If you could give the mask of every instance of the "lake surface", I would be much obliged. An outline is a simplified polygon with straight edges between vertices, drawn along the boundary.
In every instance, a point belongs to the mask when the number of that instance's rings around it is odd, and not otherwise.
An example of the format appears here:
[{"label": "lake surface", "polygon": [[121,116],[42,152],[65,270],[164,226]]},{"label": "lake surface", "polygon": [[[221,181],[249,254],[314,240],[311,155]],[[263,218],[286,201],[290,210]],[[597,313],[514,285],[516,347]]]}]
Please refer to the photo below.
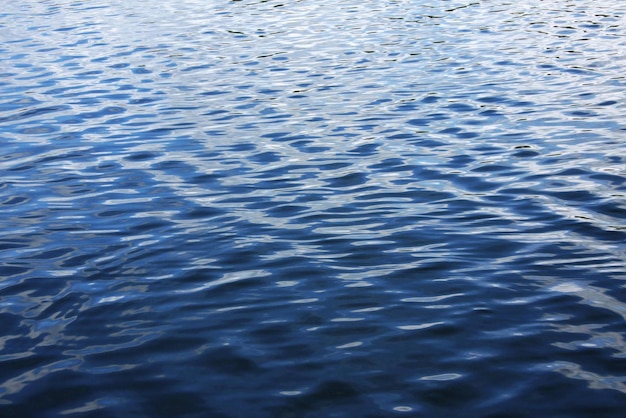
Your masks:
[{"label": "lake surface", "polygon": [[4,1],[0,14],[0,416],[5,417],[564,417],[618,417],[626,407],[626,10],[624,1],[318,0],[166,1],[143,0]]}]

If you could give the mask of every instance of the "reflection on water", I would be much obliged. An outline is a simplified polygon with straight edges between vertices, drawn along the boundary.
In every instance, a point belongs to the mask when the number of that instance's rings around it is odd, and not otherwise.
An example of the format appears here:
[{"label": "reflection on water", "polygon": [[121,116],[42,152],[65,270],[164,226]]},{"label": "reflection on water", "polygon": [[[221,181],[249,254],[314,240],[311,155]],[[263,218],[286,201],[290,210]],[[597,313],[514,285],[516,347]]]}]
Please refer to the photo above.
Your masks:
[{"label": "reflection on water", "polygon": [[619,416],[624,404],[624,303],[626,207],[624,103],[625,7],[616,1],[591,4],[575,0],[507,2],[309,1],[93,1],[89,3],[31,0],[7,3],[1,12],[0,117],[0,207],[5,218],[0,228],[0,415],[193,416],[365,416],[393,415],[462,416]]}]

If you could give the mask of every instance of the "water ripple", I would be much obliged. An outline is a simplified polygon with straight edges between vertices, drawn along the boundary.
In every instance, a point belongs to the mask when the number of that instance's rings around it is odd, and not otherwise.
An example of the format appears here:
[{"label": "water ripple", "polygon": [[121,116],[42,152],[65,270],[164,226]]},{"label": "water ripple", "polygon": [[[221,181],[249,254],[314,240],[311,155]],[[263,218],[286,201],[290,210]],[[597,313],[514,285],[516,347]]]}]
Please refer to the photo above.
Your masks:
[{"label": "water ripple", "polygon": [[0,228],[0,360],[0,416],[102,415],[173,416],[330,416],[443,415],[500,416],[618,416],[626,399],[623,282],[626,277],[626,181],[623,114],[624,6],[615,1],[587,5],[575,0],[531,1],[522,4],[467,2],[238,1],[112,2],[69,3],[54,0],[9,2],[3,10],[0,77],[1,172],[0,203],[5,221]]}]

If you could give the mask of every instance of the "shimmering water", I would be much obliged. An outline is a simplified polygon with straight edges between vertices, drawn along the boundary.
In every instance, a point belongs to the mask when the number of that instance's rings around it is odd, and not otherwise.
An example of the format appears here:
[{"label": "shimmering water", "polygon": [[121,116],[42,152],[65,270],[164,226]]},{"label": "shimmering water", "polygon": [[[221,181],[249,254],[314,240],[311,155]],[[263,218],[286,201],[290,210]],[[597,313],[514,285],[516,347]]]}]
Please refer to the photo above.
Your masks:
[{"label": "shimmering water", "polygon": [[178,0],[4,1],[0,13],[0,263],[0,417],[384,417],[618,417],[626,406],[626,77],[626,6],[623,1],[321,0]]}]

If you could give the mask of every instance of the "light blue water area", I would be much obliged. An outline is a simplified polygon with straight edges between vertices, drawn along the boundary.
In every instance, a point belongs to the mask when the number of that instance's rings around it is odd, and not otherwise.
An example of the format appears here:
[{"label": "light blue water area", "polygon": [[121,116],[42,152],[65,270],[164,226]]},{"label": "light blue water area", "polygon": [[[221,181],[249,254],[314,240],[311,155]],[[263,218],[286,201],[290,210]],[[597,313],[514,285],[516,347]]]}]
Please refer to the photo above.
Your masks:
[{"label": "light blue water area", "polygon": [[626,5],[617,0],[437,1],[384,0],[103,1],[24,0],[4,3],[0,15],[0,417],[384,417],[617,417],[626,408],[626,117]]}]

